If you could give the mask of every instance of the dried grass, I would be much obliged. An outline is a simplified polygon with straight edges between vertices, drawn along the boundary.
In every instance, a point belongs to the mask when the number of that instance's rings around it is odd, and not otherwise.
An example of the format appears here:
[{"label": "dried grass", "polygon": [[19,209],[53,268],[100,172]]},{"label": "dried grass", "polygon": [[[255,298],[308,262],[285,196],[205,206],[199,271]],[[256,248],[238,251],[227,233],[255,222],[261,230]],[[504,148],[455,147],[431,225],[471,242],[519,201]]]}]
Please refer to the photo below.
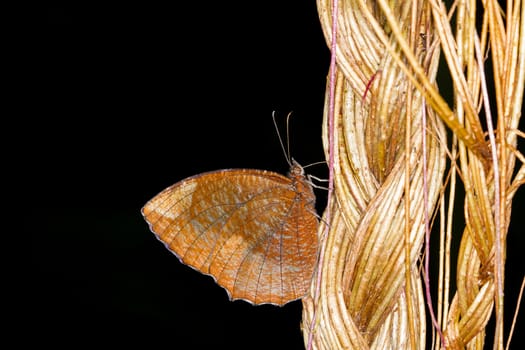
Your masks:
[{"label": "dried grass", "polygon": [[[456,1],[448,10],[439,0],[406,2],[339,0],[337,12],[336,63],[333,130],[329,129],[329,87],[327,91],[323,137],[327,155],[333,141],[333,192],[320,234],[324,246],[318,278],[314,279],[310,296],[303,300],[303,331],[306,345],[316,349],[424,349],[430,337],[433,348],[462,349],[482,349],[486,343],[485,328],[491,315],[495,315],[494,349],[504,349],[503,320],[506,238],[514,193],[525,181],[524,157],[516,149],[517,137],[524,134],[517,129],[521,113],[525,75],[525,6],[523,1],[508,1],[504,10],[496,2]],[[449,106],[436,83],[440,55],[444,56],[453,84],[453,104]],[[328,43],[332,42],[332,2],[318,0],[319,18]],[[440,226],[433,229],[439,236],[439,246],[425,252],[425,241],[436,216]],[[435,310],[430,314],[424,283],[431,277]],[[465,190],[464,208],[456,207],[458,179]],[[439,261],[439,275],[428,276],[428,259]],[[452,224],[456,215],[463,215],[466,225],[459,233]],[[457,261],[452,261],[451,244],[453,240],[461,241]],[[452,269],[457,277],[451,290]],[[436,323],[426,323],[429,315],[434,319]],[[516,160],[522,163],[516,171]],[[486,72],[490,62],[492,72]]]}]

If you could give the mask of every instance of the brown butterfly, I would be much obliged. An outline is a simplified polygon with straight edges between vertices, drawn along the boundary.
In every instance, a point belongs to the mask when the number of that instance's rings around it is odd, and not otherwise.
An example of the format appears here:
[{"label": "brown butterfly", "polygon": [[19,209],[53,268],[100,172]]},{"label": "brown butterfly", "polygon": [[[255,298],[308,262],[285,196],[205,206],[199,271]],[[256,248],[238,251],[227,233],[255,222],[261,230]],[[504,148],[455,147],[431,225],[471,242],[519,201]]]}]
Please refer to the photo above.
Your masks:
[{"label": "brown butterfly", "polygon": [[308,290],[317,260],[318,241],[317,230],[319,222],[315,210],[315,196],[311,185],[305,177],[303,168],[293,160],[288,176],[263,170],[243,169],[230,169],[208,172],[187,178],[169,187],[150,200],[142,209],[143,216],[158,239],[184,263],[205,274],[210,275],[225,289],[231,299],[242,299],[255,304],[267,303],[281,305],[303,297]]}]

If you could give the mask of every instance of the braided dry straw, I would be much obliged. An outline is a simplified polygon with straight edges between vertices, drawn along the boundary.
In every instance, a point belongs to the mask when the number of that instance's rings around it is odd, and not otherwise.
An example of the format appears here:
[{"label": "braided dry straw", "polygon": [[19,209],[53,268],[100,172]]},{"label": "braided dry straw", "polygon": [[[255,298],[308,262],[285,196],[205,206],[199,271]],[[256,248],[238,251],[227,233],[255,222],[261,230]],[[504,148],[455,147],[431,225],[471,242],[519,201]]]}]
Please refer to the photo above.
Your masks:
[{"label": "braided dry straw", "polygon": [[[457,2],[452,9],[459,25],[453,30],[446,8],[438,1],[398,2],[339,0],[337,12],[335,103],[335,115],[333,132],[334,154],[334,192],[330,204],[331,214],[322,221],[320,235],[325,248],[318,280],[314,279],[310,296],[303,300],[303,331],[306,345],[316,349],[422,349],[431,337],[434,347],[481,349],[485,342],[485,328],[492,312],[496,314],[495,348],[503,348],[502,296],[506,233],[509,223],[512,197],[525,178],[524,165],[512,176],[516,159],[525,160],[516,147],[523,92],[525,43],[517,27],[521,22],[523,36],[523,3],[510,2],[506,18],[495,2],[486,2],[480,22],[476,22],[476,1]],[[427,229],[437,214],[439,218],[440,251],[430,258],[439,262],[439,275],[434,277],[431,291],[436,291],[434,324],[427,324],[428,301],[425,297],[424,243]],[[483,67],[487,52],[493,55],[496,109],[493,116],[497,121],[496,132],[481,120],[489,113]],[[435,84],[440,53],[445,57],[453,83],[454,109],[448,106]],[[456,184],[459,177],[465,189],[465,230],[453,233],[452,222]],[[327,0],[318,0],[319,17],[327,42],[332,42],[332,3]],[[450,245],[453,238],[461,241],[458,261],[451,261]],[[325,109],[323,139],[327,153],[329,148],[328,105]],[[451,268],[456,265],[456,291],[450,291]],[[452,135],[447,141],[446,126]]]}]

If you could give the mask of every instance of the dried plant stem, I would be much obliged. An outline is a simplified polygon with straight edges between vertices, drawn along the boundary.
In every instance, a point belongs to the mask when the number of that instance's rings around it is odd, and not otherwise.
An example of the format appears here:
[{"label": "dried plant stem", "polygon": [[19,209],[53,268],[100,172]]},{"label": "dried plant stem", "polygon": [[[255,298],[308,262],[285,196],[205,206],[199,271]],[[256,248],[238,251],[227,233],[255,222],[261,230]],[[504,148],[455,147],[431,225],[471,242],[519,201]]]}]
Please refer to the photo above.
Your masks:
[{"label": "dried plant stem", "polygon": [[[327,201],[329,204],[332,200],[334,184],[334,127],[336,71],[336,59],[337,43],[335,39],[337,31],[337,22],[338,0],[334,0],[332,11],[332,31],[331,56],[329,74],[329,96],[328,127],[328,160],[329,176],[328,197]],[[319,297],[322,273],[322,269],[318,268],[316,272],[317,277],[316,286],[313,298],[313,308],[312,317],[309,330],[307,345],[307,350],[311,350],[313,345],[313,333],[316,322],[317,310],[317,301]],[[326,226],[320,238],[320,243],[319,266],[323,266],[325,254],[325,242],[329,226]],[[324,217],[328,223],[331,219],[331,206],[327,206]]]},{"label": "dried plant stem", "polygon": [[[319,311],[312,348],[336,348],[347,346],[362,348],[368,341],[380,346],[387,339],[398,339],[398,345],[405,344],[405,334],[412,334],[411,342],[416,348],[426,341],[421,331],[424,326],[424,303],[417,263],[424,236],[423,213],[423,192],[422,171],[428,171],[431,179],[440,178],[444,168],[444,154],[435,146],[429,153],[429,168],[425,170],[420,160],[423,150],[421,146],[421,118],[406,117],[405,98],[399,99],[400,94],[404,94],[408,86],[400,77],[402,70],[392,68],[391,56],[382,58],[385,69],[376,79],[384,85],[374,83],[369,87],[373,108],[361,103],[368,83],[374,75],[373,70],[357,91],[351,84],[360,77],[347,79],[345,73],[338,74],[336,89],[336,121],[334,127],[334,158],[334,199],[329,204],[340,221],[331,219],[321,280],[321,297],[316,307]],[[423,105],[420,93],[415,93],[411,113],[419,114]],[[305,321],[306,330],[314,308],[311,300],[305,299]],[[405,121],[411,124],[407,137],[411,140],[406,155],[403,146]],[[429,201],[434,203],[440,188],[433,183],[429,188]],[[369,140],[382,138],[388,126],[394,127],[388,139],[375,144]],[[399,116],[398,122],[386,122],[385,116]],[[405,272],[409,271],[409,285],[405,294]],[[409,190],[403,185],[408,178],[410,182]],[[411,224],[406,232],[405,217]],[[432,146],[439,145],[438,140],[432,140]],[[402,242],[410,242],[408,251]],[[347,317],[352,314],[361,315],[352,319]],[[430,63],[431,70],[435,72],[435,64]],[[393,326],[401,321],[404,327]],[[335,266],[345,267],[334,271]],[[375,160],[369,159],[370,155],[375,155]],[[392,102],[380,103],[381,99]]]},{"label": "dried plant stem", "polygon": [[[495,0],[480,3],[473,0],[457,0],[448,11],[440,0],[405,2],[346,0],[317,0],[320,22],[332,55],[323,126],[323,140],[330,167],[331,191],[320,230],[323,241],[318,278],[313,280],[310,297],[303,299],[303,331],[308,349],[421,349],[426,341],[427,327],[425,318],[428,312],[433,322],[434,349],[482,349],[485,344],[485,328],[494,308],[496,319],[494,349],[503,349],[503,320],[506,238],[513,196],[525,180],[525,165],[514,171],[516,159],[523,163],[525,158],[516,148],[522,102],[525,73],[525,6],[522,0],[509,0],[504,12]],[[453,85],[453,106],[448,105],[435,83],[440,51],[443,52]],[[439,207],[439,274],[432,279],[429,270],[430,259],[437,259],[428,242],[434,209]],[[464,230],[458,232],[454,229],[458,176],[465,190]],[[451,248],[453,240],[459,241],[458,261],[452,261]],[[490,57],[494,69],[491,79],[485,75],[486,60]],[[431,290],[437,292],[437,312],[434,316]],[[450,290],[454,265],[456,270],[456,290]],[[453,134],[451,144],[446,141],[445,123]],[[488,80],[494,80],[494,96],[489,96]],[[444,177],[447,154],[450,165],[448,176]],[[479,22],[476,13],[478,4],[483,15]],[[423,280],[426,286],[427,308],[423,288]]]},{"label": "dried plant stem", "polygon": [[510,346],[510,341],[513,335],[516,322],[518,313],[518,310],[520,310],[520,306],[522,298],[523,298],[523,294],[525,287],[525,275],[522,280],[522,282],[519,293],[517,301],[516,309],[514,314],[512,323],[511,328],[509,332],[509,337],[507,341],[506,348],[508,350]]}]

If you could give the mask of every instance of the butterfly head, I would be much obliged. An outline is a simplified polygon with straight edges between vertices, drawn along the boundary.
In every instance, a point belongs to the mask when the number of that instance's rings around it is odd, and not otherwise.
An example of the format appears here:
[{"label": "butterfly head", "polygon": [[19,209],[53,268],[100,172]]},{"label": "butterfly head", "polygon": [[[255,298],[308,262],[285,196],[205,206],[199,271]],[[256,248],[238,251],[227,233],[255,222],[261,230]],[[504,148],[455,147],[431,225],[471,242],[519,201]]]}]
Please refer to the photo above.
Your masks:
[{"label": "butterfly head", "polygon": [[304,176],[304,170],[302,166],[296,161],[292,158],[289,172],[289,176],[291,177]]}]

